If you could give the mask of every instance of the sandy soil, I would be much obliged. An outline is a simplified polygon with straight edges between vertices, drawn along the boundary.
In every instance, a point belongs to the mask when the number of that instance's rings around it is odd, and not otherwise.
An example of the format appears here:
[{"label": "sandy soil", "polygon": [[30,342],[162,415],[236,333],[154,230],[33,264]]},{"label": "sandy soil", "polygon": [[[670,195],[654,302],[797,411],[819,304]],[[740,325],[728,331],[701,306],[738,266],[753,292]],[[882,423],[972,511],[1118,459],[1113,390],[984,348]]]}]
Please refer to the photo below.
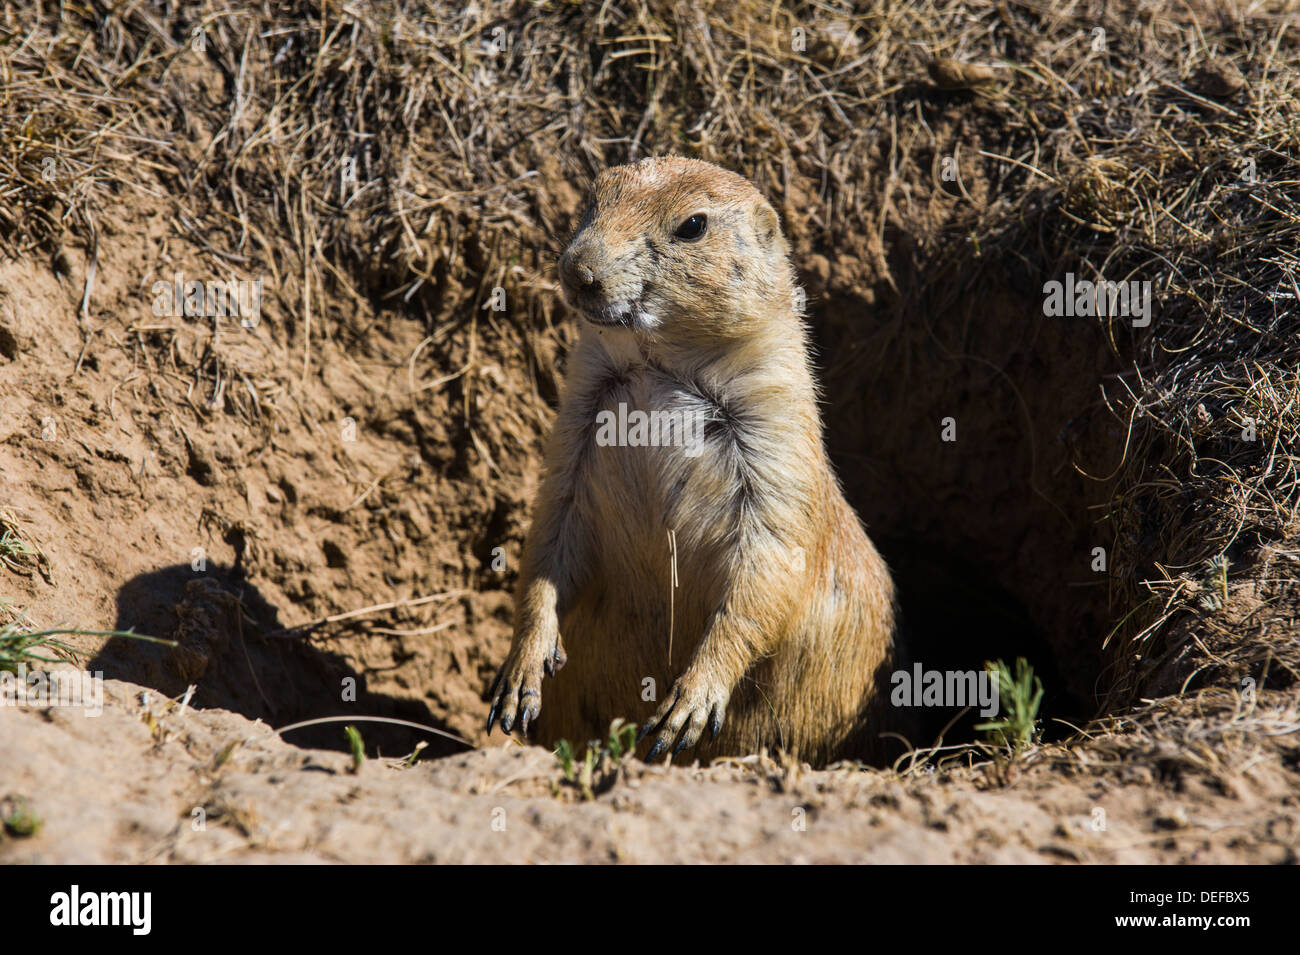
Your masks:
[{"label": "sandy soil", "polygon": [[226,711],[182,709],[135,685],[110,680],[101,717],[56,709],[43,712],[0,710],[0,754],[5,789],[28,794],[44,825],[36,837],[0,840],[0,859],[9,862],[76,863],[210,862],[493,863],[702,863],[707,862],[872,863],[1294,863],[1298,819],[1294,796],[1294,769],[1258,765],[1224,793],[1207,777],[1184,775],[1175,785],[1140,772],[1094,771],[1083,764],[1065,773],[1047,752],[1008,782],[987,768],[898,778],[887,772],[850,768],[815,771],[755,756],[724,767],[685,768],[626,763],[594,801],[583,801],[542,748],[506,744],[408,766],[400,760],[368,760],[354,773],[349,755],[286,745],[267,727]]}]

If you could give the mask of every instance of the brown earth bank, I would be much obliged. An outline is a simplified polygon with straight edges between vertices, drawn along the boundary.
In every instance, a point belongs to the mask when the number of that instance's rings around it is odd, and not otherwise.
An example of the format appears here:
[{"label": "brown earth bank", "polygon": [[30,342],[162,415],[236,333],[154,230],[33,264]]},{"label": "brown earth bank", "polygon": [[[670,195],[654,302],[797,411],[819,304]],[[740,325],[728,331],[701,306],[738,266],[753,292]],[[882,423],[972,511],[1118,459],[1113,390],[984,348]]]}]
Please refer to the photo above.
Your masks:
[{"label": "brown earth bank", "polygon": [[[109,678],[102,717],[60,707],[0,708],[0,815],[27,805],[41,825],[0,835],[2,861],[573,861],[1294,862],[1300,839],[1300,642],[1295,565],[1300,559],[1300,328],[1296,14],[1286,5],[1195,4],[1161,14],[1142,4],[967,3],[834,5],[506,4],[377,3],[364,10],[289,0],[278,4],[0,4],[0,527],[0,617],[9,635],[58,626],[155,634],[175,646],[86,635],[65,637],[83,666]],[[700,769],[609,757],[570,780],[551,754],[484,736],[485,694],[509,646],[513,578],[574,324],[558,305],[551,265],[592,174],[608,164],[664,151],[699,156],[749,175],[780,210],[810,302],[829,448],[848,495],[896,573],[913,651],[930,668],[981,669],[987,659],[1027,657],[1046,684],[1040,740],[1018,755],[972,743],[974,718],[936,711],[915,755],[894,767],[809,769],[770,754]],[[1149,328],[1111,317],[1044,320],[1043,285],[1067,272],[1154,280],[1159,311]],[[174,282],[262,281],[258,319],[187,313],[164,290]],[[354,772],[342,723],[271,729],[336,715],[353,718],[369,758]],[[952,60],[996,64],[994,84],[952,81]],[[803,25],[811,46],[795,55],[790,31]]]}]

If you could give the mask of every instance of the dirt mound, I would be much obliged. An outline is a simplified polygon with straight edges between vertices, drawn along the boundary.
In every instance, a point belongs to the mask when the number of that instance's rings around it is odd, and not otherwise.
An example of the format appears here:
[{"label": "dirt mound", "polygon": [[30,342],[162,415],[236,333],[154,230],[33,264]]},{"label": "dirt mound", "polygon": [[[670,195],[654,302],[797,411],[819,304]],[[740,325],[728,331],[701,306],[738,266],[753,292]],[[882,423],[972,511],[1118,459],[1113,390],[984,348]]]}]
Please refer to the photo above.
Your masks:
[{"label": "dirt mound", "polygon": [[[1226,792],[1189,773],[1180,791],[1171,792],[1138,766],[1085,769],[1082,777],[1063,782],[1062,764],[1079,768],[1077,757],[1049,748],[1010,783],[992,766],[905,778],[853,768],[817,772],[759,755],[703,769],[625,763],[613,788],[594,801],[583,800],[544,749],[509,744],[434,760],[369,759],[358,767],[343,753],[302,749],[282,742],[267,728],[224,710],[182,708],[128,683],[108,682],[102,716],[0,710],[0,763],[8,767],[6,785],[31,794],[42,825],[34,836],[0,839],[0,858],[19,863],[554,863],[984,863],[1101,862],[1128,863],[1296,862],[1294,812],[1278,804],[1293,788],[1292,773],[1254,765]],[[1296,711],[1271,716],[1296,721]]]}]

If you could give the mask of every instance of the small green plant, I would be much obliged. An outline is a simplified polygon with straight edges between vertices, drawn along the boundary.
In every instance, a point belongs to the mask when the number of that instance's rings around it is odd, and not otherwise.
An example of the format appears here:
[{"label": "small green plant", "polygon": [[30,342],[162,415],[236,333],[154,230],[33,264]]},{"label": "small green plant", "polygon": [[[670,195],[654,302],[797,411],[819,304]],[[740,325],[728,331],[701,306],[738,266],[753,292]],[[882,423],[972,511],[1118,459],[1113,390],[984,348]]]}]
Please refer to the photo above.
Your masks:
[{"label": "small green plant", "polygon": [[603,742],[596,740],[589,741],[581,762],[577,760],[574,748],[567,739],[561,739],[557,744],[554,754],[566,782],[577,788],[586,800],[594,799],[597,790],[612,785],[617,767],[635,749],[637,726],[617,717],[611,724],[607,738]]},{"label": "small green plant", "polygon": [[626,754],[630,754],[635,749],[637,730],[636,724],[628,723],[619,718],[612,721],[605,747],[613,760],[618,761]]},{"label": "small green plant", "polygon": [[1208,560],[1205,570],[1199,582],[1199,593],[1198,602],[1202,609],[1210,611],[1222,609],[1229,601],[1228,577],[1229,563],[1226,555],[1220,554]]},{"label": "small green plant", "polygon": [[36,550],[32,545],[23,540],[10,528],[6,528],[0,536],[0,562],[15,569],[19,558],[27,557],[35,554]]},{"label": "small green plant", "polygon": [[34,836],[38,833],[42,825],[42,821],[28,805],[24,796],[10,795],[0,801],[0,826],[7,835],[22,838]]},{"label": "small green plant", "polygon": [[1032,668],[1024,658],[1016,658],[1014,676],[1005,661],[985,662],[986,669],[998,683],[999,715],[989,721],[976,725],[975,729],[986,734],[986,740],[990,745],[1009,748],[1017,752],[1031,745],[1039,735],[1038,714],[1044,691],[1040,679],[1034,675]]},{"label": "small green plant", "polygon": [[24,577],[30,577],[35,572],[39,572],[46,582],[53,584],[52,569],[47,557],[38,546],[28,540],[22,535],[18,521],[12,510],[6,507],[0,507],[0,566]]},{"label": "small green plant", "polygon": [[428,745],[427,741],[420,741],[415,744],[413,751],[406,757],[401,760],[401,766],[404,768],[409,768],[415,765],[419,759],[420,754]]},{"label": "small green plant", "polygon": [[349,772],[358,773],[366,759],[363,740],[359,731],[353,725],[347,725],[344,730],[349,744],[352,760]]},{"label": "small green plant", "polygon": [[554,754],[566,780],[570,782],[576,782],[576,760],[572,744],[566,739],[561,739],[557,744]]},{"label": "small green plant", "polygon": [[17,672],[20,665],[31,668],[37,664],[51,664],[64,661],[76,663],[76,653],[69,645],[55,638],[67,635],[77,635],[101,637],[121,637],[174,646],[175,642],[135,633],[131,631],[97,631],[63,628],[53,628],[30,632],[15,622],[0,627],[0,671]]}]

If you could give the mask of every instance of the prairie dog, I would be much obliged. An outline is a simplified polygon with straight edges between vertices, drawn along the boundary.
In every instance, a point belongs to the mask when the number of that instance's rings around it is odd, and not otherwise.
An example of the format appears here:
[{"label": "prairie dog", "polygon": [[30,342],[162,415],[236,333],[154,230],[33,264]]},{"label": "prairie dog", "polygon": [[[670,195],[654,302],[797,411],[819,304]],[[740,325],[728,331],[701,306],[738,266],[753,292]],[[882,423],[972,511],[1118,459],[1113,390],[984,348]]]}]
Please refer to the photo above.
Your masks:
[{"label": "prairie dog", "polygon": [[746,179],[706,162],[667,156],[609,169],[596,178],[591,205],[558,263],[563,299],[580,318],[581,334],[570,364],[520,569],[513,645],[491,691],[488,728],[534,730],[540,743],[603,738],[615,716],[641,722],[645,759],[694,747],[693,756],[744,755],[766,745],[811,762],[877,757],[887,720],[887,681],[895,656],[894,588],[888,569],[846,501],[826,455],[800,299],[777,213]]}]

